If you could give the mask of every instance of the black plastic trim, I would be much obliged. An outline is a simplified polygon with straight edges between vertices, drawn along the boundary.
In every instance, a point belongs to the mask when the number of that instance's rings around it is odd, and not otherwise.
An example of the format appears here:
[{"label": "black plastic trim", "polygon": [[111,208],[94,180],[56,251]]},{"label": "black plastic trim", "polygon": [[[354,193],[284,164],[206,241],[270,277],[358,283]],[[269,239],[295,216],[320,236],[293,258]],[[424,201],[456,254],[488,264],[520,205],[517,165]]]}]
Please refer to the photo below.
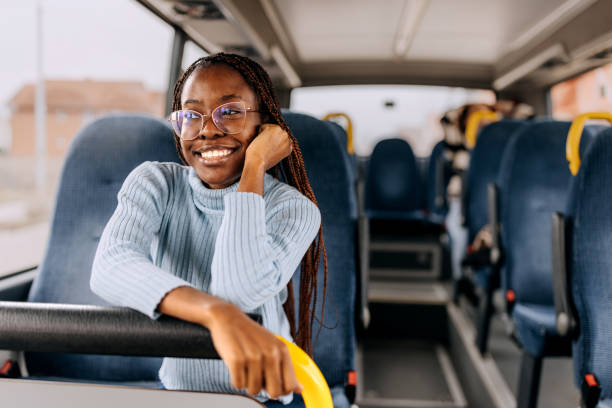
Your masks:
[{"label": "black plastic trim", "polygon": [[568,235],[569,221],[560,213],[554,213],[552,216],[552,250],[554,301],[558,334],[564,335],[572,335],[576,332],[577,317],[572,306],[571,284],[569,280],[568,258],[568,254],[566,242]]},{"label": "black plastic trim", "polygon": [[[207,329],[201,326],[163,315],[156,320],[129,308],[23,302],[0,302],[0,349],[20,351],[101,354],[161,357],[173,357],[218,359],[219,357],[214,347],[210,333]],[[251,316],[256,320],[261,321],[261,316]]]}]

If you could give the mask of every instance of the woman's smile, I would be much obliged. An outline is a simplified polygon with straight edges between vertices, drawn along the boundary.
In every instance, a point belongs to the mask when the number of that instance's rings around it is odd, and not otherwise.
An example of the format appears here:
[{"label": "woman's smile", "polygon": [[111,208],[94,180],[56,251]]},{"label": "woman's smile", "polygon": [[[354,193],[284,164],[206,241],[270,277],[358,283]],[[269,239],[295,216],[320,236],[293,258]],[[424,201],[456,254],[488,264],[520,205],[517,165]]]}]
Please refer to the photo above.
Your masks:
[{"label": "woman's smile", "polygon": [[204,165],[213,165],[215,166],[222,165],[229,161],[234,153],[241,147],[237,146],[218,145],[206,145],[194,149],[193,153],[196,157],[198,161]]}]

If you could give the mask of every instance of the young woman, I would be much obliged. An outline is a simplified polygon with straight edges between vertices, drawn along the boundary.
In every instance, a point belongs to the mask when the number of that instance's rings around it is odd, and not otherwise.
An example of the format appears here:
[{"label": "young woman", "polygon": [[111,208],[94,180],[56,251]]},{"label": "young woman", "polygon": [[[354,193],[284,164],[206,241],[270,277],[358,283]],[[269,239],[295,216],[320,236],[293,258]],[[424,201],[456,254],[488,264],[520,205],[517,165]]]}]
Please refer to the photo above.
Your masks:
[{"label": "young woman", "polygon": [[[268,75],[258,64],[248,58],[230,54],[218,54],[196,60],[176,83],[171,117],[178,153],[185,166],[172,163],[145,162],[128,175],[118,195],[118,205],[101,238],[93,265],[91,287],[93,291],[113,304],[131,307],[154,318],[166,314],[205,326],[211,331],[214,344],[223,361],[165,358],[160,371],[160,378],[165,388],[225,392],[244,390],[260,399],[277,398],[286,404],[292,400],[291,392],[301,392],[286,347],[272,333],[293,340],[311,354],[311,331],[317,294],[317,272],[321,254],[326,263],[320,224],[320,213],[306,174],[297,142],[283,119]],[[299,317],[295,323],[291,277],[301,262]],[[252,321],[244,312],[262,314],[264,328]],[[287,185],[268,173],[277,174],[282,161]]]}]

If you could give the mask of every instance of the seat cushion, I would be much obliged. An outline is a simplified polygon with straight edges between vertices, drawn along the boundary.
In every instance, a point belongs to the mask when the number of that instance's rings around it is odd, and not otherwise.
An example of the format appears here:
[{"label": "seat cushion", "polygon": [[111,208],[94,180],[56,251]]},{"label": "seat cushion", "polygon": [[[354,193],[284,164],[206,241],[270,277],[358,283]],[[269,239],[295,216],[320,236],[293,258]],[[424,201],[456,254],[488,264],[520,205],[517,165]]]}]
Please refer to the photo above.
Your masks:
[{"label": "seat cushion", "polygon": [[[349,408],[350,404],[344,390],[344,386],[331,387],[330,391],[332,396],[333,404],[334,408]],[[305,404],[300,394],[294,394],[294,398],[292,402],[288,405],[284,405],[280,402],[276,401],[269,401],[265,403],[266,407],[271,408],[305,408]]]},{"label": "seat cushion", "polygon": [[539,357],[550,356],[567,356],[571,355],[571,344],[569,339],[559,336],[556,327],[556,319],[554,306],[518,303],[514,306],[513,315],[519,340],[525,350],[533,356]]}]

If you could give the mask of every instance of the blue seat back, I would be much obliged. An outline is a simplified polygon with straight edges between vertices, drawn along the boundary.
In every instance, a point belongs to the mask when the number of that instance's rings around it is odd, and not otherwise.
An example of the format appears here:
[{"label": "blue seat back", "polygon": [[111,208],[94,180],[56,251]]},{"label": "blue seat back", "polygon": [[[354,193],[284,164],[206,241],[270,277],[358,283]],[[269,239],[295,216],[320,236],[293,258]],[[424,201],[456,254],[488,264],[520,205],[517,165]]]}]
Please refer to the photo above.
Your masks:
[{"label": "blue seat back", "polygon": [[468,242],[472,242],[477,234],[489,221],[487,186],[496,181],[500,166],[501,158],[511,136],[526,125],[525,122],[513,120],[503,120],[485,126],[480,132],[475,146],[471,153],[469,166],[466,175],[464,196],[465,216],[465,223],[468,234]]},{"label": "blue seat back", "polygon": [[[62,172],[51,224],[50,236],[42,264],[29,294],[28,301],[75,304],[109,305],[90,291],[89,284],[91,267],[99,239],[108,220],[117,206],[117,193],[129,172],[144,161],[150,160],[179,162],[171,128],[159,120],[139,115],[115,115],[96,120],[83,129],[75,138],[67,154]],[[37,353],[28,353],[27,360],[30,376],[54,376],[106,381],[135,381],[156,379],[161,359],[153,358]]]},{"label": "blue seat back", "polygon": [[[497,183],[500,188],[500,219],[502,226],[502,239],[506,260],[502,276],[502,284],[505,289],[513,289],[516,294],[516,302],[541,305],[553,305],[553,299],[551,240],[552,216],[553,212],[564,212],[567,202],[571,177],[565,155],[565,143],[571,122],[544,120],[527,125],[512,137],[504,153]],[[588,143],[595,133],[587,127],[583,133],[583,143]]]},{"label": "blue seat back", "polygon": [[585,374],[595,374],[602,388],[601,398],[612,398],[612,318],[612,232],[612,212],[610,208],[612,195],[612,127],[598,134],[582,156],[582,163],[578,173],[573,181],[568,202],[567,214],[573,226],[569,247],[571,247],[569,269],[574,302],[579,318],[579,333],[573,348],[573,353],[576,381],[579,385]]},{"label": "blue seat back", "polygon": [[[313,333],[314,359],[331,387],[344,384],[347,372],[354,369],[355,336],[354,319],[354,312],[356,285],[355,236],[356,221],[347,209],[354,205],[355,196],[351,179],[343,158],[346,149],[333,134],[333,125],[306,115],[288,112],[284,112],[285,120],[298,140],[303,156],[309,180],[316,196],[322,216],[322,223],[328,266],[327,293],[323,325],[315,321]],[[323,287],[323,270],[321,261],[318,282],[317,316],[320,316]],[[298,305],[299,273],[295,274],[293,282]]]},{"label": "blue seat back", "polygon": [[372,218],[395,218],[404,216],[409,217],[416,212],[422,211],[422,205],[424,201],[421,180],[415,156],[409,144],[404,140],[395,138],[380,141],[375,147],[370,157],[366,174],[365,191],[365,210],[367,215]]}]

